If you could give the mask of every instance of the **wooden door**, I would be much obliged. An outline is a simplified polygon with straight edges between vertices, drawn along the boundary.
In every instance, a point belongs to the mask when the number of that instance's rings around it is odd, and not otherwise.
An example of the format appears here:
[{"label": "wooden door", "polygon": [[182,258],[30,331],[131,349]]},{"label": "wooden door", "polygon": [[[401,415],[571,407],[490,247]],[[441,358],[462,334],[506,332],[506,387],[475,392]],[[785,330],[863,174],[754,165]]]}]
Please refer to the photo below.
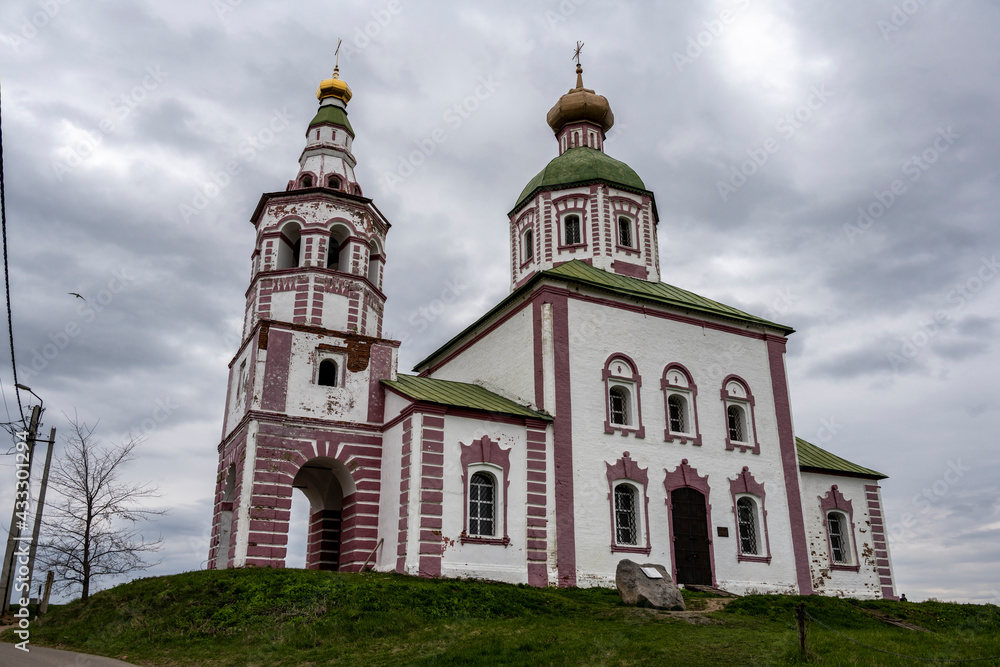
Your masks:
[{"label": "wooden door", "polygon": [[693,488],[683,487],[671,491],[672,522],[674,545],[674,553],[678,584],[713,585],[705,498],[703,494]]}]

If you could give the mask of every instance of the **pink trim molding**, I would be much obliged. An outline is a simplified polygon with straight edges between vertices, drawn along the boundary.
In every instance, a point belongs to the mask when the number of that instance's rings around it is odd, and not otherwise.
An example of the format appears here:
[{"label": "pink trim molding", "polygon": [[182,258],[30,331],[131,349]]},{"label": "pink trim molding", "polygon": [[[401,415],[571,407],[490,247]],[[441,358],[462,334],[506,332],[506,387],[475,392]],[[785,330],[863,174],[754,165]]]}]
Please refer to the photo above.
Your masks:
[{"label": "pink trim molding", "polygon": [[[736,530],[738,561],[770,563],[772,558],[770,549],[768,528],[767,527],[766,492],[763,484],[756,481],[748,467],[744,466],[736,478],[729,480]],[[759,498],[762,525],[760,530],[764,533],[765,555],[751,554],[743,554],[739,531],[739,515],[737,505],[737,494],[748,494]]]},{"label": "pink trim molding", "polygon": [[[490,440],[489,436],[484,436],[468,445],[460,443],[461,450],[462,479],[464,496],[463,511],[463,525],[460,538],[461,543],[500,544],[507,546],[510,542],[508,531],[509,476],[510,468],[509,455],[511,449],[503,449],[494,441]],[[502,525],[502,538],[496,537],[472,536],[468,535],[469,481],[469,465],[483,463],[500,468],[502,474],[497,481],[503,490],[503,505],[494,509],[502,511],[502,517],[496,515],[495,520]]]},{"label": "pink trim molding", "polygon": [[[604,399],[606,411],[606,418],[604,428],[605,433],[611,434],[617,432],[626,435],[633,432],[636,438],[645,438],[645,429],[642,421],[641,398],[641,391],[642,381],[635,363],[629,356],[622,353],[614,353],[607,359],[602,372],[602,378],[605,384],[604,393]],[[612,423],[611,418],[610,395],[611,381],[617,379],[628,383],[632,383],[634,390],[630,392],[635,403],[636,425],[624,425]],[[628,369],[628,374],[623,370],[623,366]]]},{"label": "pink trim molding", "polygon": [[[626,450],[621,457],[613,464],[606,462],[606,473],[609,489],[608,497],[611,520],[611,551],[614,552],[650,554],[651,550],[649,523],[648,474],[648,468],[640,468],[630,457],[630,453]],[[617,545],[614,499],[615,482],[624,480],[635,482],[641,485],[643,508],[645,547],[634,545]]]},{"label": "pink trim molding", "polygon": [[[857,573],[860,569],[860,562],[858,558],[856,531],[853,515],[853,503],[845,498],[839,490],[838,485],[834,484],[824,496],[819,497],[823,520],[823,525],[826,529],[830,570],[852,571]],[[834,563],[830,540],[827,516],[830,511],[838,511],[847,516],[850,529],[850,539],[852,550],[852,565]]]},{"label": "pink trim molding", "polygon": [[[689,443],[695,446],[702,446],[702,437],[700,433],[698,418],[697,399],[698,390],[690,372],[684,365],[675,362],[667,365],[664,369],[661,379],[661,389],[664,393],[664,405],[666,424],[664,435],[664,440],[668,443],[678,439],[681,445]],[[668,401],[671,393],[681,394],[690,404],[690,413],[693,419],[693,434],[674,433],[670,432],[670,418]],[[683,376],[679,382],[677,377],[679,373]]]},{"label": "pink trim molding", "polygon": [[[755,400],[747,382],[737,375],[730,374],[723,380],[720,393],[724,409],[726,445],[726,451],[732,451],[738,447],[743,454],[749,450],[754,454],[760,455],[760,446],[757,436],[755,417]],[[728,419],[728,409],[730,404],[742,407],[750,426],[748,435],[752,435],[752,440],[745,442],[731,441]],[[733,382],[737,383],[745,393],[745,397],[727,392],[727,386]]]}]

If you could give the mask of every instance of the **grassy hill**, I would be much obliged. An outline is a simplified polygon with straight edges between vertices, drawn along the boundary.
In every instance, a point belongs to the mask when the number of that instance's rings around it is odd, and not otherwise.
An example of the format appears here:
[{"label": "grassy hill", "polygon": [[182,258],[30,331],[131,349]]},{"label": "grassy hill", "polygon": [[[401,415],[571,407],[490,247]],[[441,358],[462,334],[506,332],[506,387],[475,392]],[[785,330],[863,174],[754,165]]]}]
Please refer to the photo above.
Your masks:
[{"label": "grassy hill", "polygon": [[[706,613],[675,613],[622,607],[615,591],[600,589],[540,589],[477,581],[431,580],[387,574],[349,574],[296,570],[243,569],[195,572],[136,581],[96,594],[86,604],[78,601],[51,609],[48,615],[31,623],[32,643],[110,656],[141,665],[277,666],[342,664],[495,665],[654,665],[783,664],[800,662],[794,608],[801,600],[807,604],[810,660],[829,665],[909,665],[915,663],[853,643],[850,639],[893,653],[947,661],[1000,655],[1000,607],[938,603],[862,602],[819,597],[751,596],[738,599],[723,610]],[[867,609],[907,620],[931,632],[901,629],[876,620]],[[685,592],[689,610],[704,609],[710,601],[704,594]]]}]

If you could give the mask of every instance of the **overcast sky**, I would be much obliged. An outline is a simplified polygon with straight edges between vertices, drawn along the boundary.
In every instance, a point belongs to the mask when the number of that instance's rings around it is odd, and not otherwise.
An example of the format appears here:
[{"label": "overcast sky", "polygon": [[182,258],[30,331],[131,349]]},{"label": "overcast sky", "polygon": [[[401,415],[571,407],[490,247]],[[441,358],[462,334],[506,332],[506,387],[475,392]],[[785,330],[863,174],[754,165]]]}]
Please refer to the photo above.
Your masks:
[{"label": "overcast sky", "polygon": [[[998,213],[1000,9],[991,2],[648,2],[321,2],[5,0],[0,9],[4,152],[13,318],[19,379],[46,400],[45,426],[64,431],[74,410],[108,441],[143,432],[147,440],[127,475],[159,485],[172,512],[149,530],[168,540],[155,575],[205,566],[228,363],[237,347],[255,233],[249,219],[262,192],[281,191],[295,174],[318,83],[331,73],[337,37],[345,39],[339,66],[355,95],[349,104],[359,183],[393,224],[387,242],[385,334],[403,340],[399,369],[405,371],[509,293],[507,213],[527,182],[557,153],[544,114],[574,83],[572,45],[582,39],[585,85],[608,97],[617,120],[605,150],[634,168],[657,197],[662,280],[795,327],[787,357],[796,433],[842,456],[891,476],[882,483],[898,589],[912,598],[1000,602],[1000,462],[997,457],[1000,281]],[[7,352],[3,353],[1,421],[18,413]],[[0,505],[4,531],[12,494],[12,457],[4,457]]]}]

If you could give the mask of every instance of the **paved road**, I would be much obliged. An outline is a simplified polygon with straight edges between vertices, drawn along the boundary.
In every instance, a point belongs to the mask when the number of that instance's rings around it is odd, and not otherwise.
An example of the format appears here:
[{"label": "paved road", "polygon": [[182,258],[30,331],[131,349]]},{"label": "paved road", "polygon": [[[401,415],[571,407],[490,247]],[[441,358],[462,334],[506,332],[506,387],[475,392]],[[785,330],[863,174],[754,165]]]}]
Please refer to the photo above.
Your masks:
[{"label": "paved road", "polygon": [[0,643],[0,667],[136,667],[130,663],[109,658],[29,645],[30,652],[25,652],[17,649],[14,644],[6,643]]}]

